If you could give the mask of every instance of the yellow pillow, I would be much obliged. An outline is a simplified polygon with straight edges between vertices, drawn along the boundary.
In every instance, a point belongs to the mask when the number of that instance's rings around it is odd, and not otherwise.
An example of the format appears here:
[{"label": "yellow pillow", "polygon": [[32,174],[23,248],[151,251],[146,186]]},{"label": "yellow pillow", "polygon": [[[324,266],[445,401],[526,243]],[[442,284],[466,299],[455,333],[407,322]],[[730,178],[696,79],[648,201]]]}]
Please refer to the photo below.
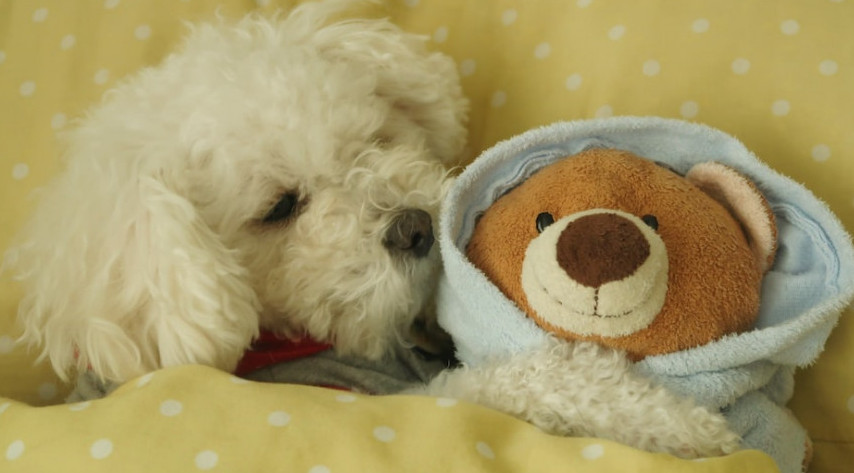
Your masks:
[{"label": "yellow pillow", "polygon": [[[854,136],[849,129],[854,102],[854,44],[849,25],[854,13],[852,1],[767,2],[639,2],[628,0],[388,0],[374,11],[389,15],[407,30],[429,34],[435,46],[457,59],[466,92],[472,100],[468,159],[502,139],[552,121],[622,114],[671,116],[700,121],[735,135],[772,166],[808,186],[834,210],[849,230],[854,229]],[[165,380],[161,391],[135,391],[132,383],[119,393],[80,412],[61,406],[41,409],[23,406],[58,403],[68,388],[57,380],[44,363],[33,366],[33,354],[13,345],[18,333],[13,318],[19,293],[6,274],[0,282],[0,395],[11,399],[0,403],[0,471],[11,465],[28,472],[25,461],[46,461],[57,452],[90,460],[109,451],[99,467],[104,468],[134,458],[158,462],[157,471],[185,471],[212,463],[207,449],[216,453],[218,469],[243,471],[226,450],[253,460],[245,468],[296,462],[308,472],[311,460],[293,452],[287,457],[267,455],[289,443],[329,447],[321,430],[310,429],[288,438],[251,429],[250,415],[264,419],[280,408],[255,400],[285,399],[301,405],[334,393],[307,388],[251,385],[238,393],[225,375],[197,367],[173,369],[154,375]],[[55,137],[120,77],[162,58],[182,34],[182,21],[209,18],[217,11],[231,17],[258,8],[267,11],[290,7],[295,1],[223,0],[215,4],[194,0],[128,1],[9,0],[0,7],[0,63],[0,250],[5,249],[32,205],[29,195],[60,169]],[[408,420],[396,433],[413,431],[421,435],[398,459],[472,466],[472,471],[523,470],[526,459],[547,471],[578,467],[606,471],[617,464],[645,471],[772,471],[765,456],[752,452],[703,463],[679,462],[662,455],[645,454],[605,442],[555,438],[536,433],[525,424],[473,406],[455,406],[465,413],[442,424],[437,418],[412,414],[436,408],[426,399],[386,398],[368,400],[371,415]],[[854,454],[854,377],[854,320],[843,316],[818,364],[799,374],[792,407],[815,441],[814,472],[847,472]],[[182,394],[181,430],[172,431],[145,416]],[[320,411],[343,429],[373,428],[355,411]],[[357,442],[338,453],[380,461],[375,471],[384,471],[394,463]],[[606,452],[599,462],[589,463],[584,452]],[[205,446],[202,440],[210,437],[226,447]],[[142,435],[139,425],[153,428],[157,435]],[[254,435],[253,439],[234,440],[240,434]],[[484,450],[495,456],[483,464]],[[98,429],[118,429],[110,436]]]}]

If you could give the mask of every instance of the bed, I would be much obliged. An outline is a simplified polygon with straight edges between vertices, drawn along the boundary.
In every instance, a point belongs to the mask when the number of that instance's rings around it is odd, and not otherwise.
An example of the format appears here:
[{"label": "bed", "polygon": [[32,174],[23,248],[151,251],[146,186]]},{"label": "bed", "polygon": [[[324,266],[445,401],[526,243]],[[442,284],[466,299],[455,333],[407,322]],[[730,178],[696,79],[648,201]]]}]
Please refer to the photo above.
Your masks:
[{"label": "bed", "polygon": [[[736,136],[771,166],[807,186],[836,213],[849,232],[854,232],[854,135],[849,131],[854,100],[854,38],[849,31],[854,4],[844,0],[757,2],[636,2],[629,0],[386,0],[365,9],[367,14],[389,16],[407,30],[429,35],[432,47],[455,57],[472,106],[467,161],[499,141],[533,127],[557,121],[617,115],[656,115],[702,122]],[[0,471],[282,471],[305,472],[386,471],[777,472],[772,459],[755,450],[724,457],[695,462],[642,452],[602,439],[552,437],[505,415],[454,400],[411,396],[370,397],[314,387],[252,383],[199,365],[170,368],[135,379],[103,400],[66,405],[60,403],[71,387],[55,377],[46,363],[35,363],[35,354],[15,345],[18,289],[7,273],[0,278]],[[122,76],[163,57],[184,31],[183,22],[260,10],[272,13],[298,2],[270,0],[39,1],[9,0],[0,4],[0,249],[6,248],[32,205],[31,195],[60,168],[55,137]],[[813,473],[849,472],[854,455],[854,311],[848,308],[817,363],[799,371],[791,409],[810,432],[814,444]]]}]

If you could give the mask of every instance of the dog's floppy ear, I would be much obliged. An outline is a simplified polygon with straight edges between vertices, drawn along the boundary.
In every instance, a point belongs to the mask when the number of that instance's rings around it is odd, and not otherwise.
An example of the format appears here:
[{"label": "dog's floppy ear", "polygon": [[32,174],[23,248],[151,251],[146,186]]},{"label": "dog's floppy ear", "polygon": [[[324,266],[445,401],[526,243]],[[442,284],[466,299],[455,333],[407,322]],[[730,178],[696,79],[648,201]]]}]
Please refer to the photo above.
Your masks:
[{"label": "dog's floppy ear", "polygon": [[20,245],[9,252],[7,262],[16,270],[25,292],[18,311],[24,330],[22,341],[43,345],[41,359],[49,358],[56,372],[66,381],[72,371],[90,369],[102,379],[121,382],[153,369],[179,364],[198,363],[231,370],[258,331],[256,295],[245,281],[244,269],[197,213],[193,203],[169,188],[157,170],[145,171],[149,161],[121,155],[103,159],[104,153],[130,151],[106,148],[97,150],[71,150],[69,169],[43,191],[42,201],[20,237]]},{"label": "dog's floppy ear", "polygon": [[[445,164],[456,164],[465,143],[468,102],[462,91],[456,64],[451,58],[441,53],[429,51],[426,46],[427,37],[405,32],[386,19],[353,19],[330,24],[317,32],[314,39],[319,43],[324,52],[336,60],[360,63],[366,73],[377,73],[376,94],[388,100],[397,112],[424,130],[427,148]],[[295,11],[295,15],[325,14],[323,20],[347,4],[339,2],[326,2],[319,4],[306,4]],[[322,11],[325,3],[331,11]]]},{"label": "dog's floppy ear", "polygon": [[[378,45],[367,42],[362,46],[379,49],[370,52],[374,62],[380,61],[377,94],[389,100],[395,108],[426,131],[428,148],[445,163],[456,163],[465,144],[468,103],[464,97],[461,89],[456,65],[451,58],[439,53],[426,52],[423,38],[397,31],[400,38],[396,41],[385,38]],[[357,47],[359,43],[355,42],[350,45]]]}]

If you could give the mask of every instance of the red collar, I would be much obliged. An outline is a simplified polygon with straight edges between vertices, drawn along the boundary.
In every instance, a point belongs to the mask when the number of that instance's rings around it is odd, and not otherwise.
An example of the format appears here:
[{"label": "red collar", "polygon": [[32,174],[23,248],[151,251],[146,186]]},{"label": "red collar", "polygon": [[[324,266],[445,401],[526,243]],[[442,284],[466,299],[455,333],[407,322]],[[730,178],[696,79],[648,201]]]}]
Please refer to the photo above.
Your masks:
[{"label": "red collar", "polygon": [[281,338],[272,332],[262,331],[259,336],[245,353],[234,372],[237,376],[242,376],[260,368],[281,362],[306,357],[330,349],[331,345],[318,342],[309,338],[297,340],[292,340]]}]

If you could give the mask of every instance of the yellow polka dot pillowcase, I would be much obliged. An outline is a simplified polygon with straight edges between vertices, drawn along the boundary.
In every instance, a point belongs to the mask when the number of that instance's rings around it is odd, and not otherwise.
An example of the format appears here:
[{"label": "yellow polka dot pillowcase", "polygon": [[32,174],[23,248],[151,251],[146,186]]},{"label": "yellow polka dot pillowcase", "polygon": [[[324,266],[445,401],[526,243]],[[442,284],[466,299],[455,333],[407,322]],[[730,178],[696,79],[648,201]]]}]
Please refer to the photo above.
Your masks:
[{"label": "yellow polka dot pillowcase", "polygon": [[[560,120],[627,114],[678,117],[706,123],[736,136],[773,167],[805,184],[827,203],[849,230],[854,228],[854,200],[849,181],[854,172],[854,136],[847,131],[848,111],[854,108],[854,91],[848,86],[854,66],[854,47],[846,19],[854,16],[852,0],[779,1],[771,8],[763,2],[672,2],[662,5],[626,0],[473,0],[383,0],[381,7],[406,30],[429,35],[433,48],[453,55],[472,105],[468,157],[524,130]],[[641,453],[609,442],[541,436],[525,424],[460,402],[442,415],[410,398],[373,399],[368,403],[340,403],[341,409],[296,408],[314,400],[339,406],[336,392],[291,390],[283,386],[237,384],[208,370],[178,369],[156,373],[147,385],[140,379],[105,400],[74,406],[35,408],[20,404],[56,404],[68,390],[44,363],[32,366],[33,355],[12,343],[19,333],[13,319],[20,294],[13,281],[0,280],[0,396],[0,471],[39,471],[53,468],[53,457],[90,470],[188,471],[269,471],[291,463],[296,471],[433,471],[429,466],[470,471],[565,471],[606,471],[629,468],[638,471],[777,471],[771,458],[753,451],[697,463]],[[110,0],[85,2],[9,0],[0,11],[0,99],[0,248],[4,249],[33,206],[29,196],[60,169],[54,136],[74,123],[81,113],[126,74],[160,61],[184,32],[181,21],[211,18],[216,9],[227,16],[291,6],[291,1]],[[792,406],[815,442],[814,472],[843,473],[854,455],[854,424],[847,421],[854,410],[854,382],[849,361],[854,355],[854,318],[843,317],[816,365],[799,373]],[[396,433],[392,443],[376,439],[389,437],[387,427]]]}]

